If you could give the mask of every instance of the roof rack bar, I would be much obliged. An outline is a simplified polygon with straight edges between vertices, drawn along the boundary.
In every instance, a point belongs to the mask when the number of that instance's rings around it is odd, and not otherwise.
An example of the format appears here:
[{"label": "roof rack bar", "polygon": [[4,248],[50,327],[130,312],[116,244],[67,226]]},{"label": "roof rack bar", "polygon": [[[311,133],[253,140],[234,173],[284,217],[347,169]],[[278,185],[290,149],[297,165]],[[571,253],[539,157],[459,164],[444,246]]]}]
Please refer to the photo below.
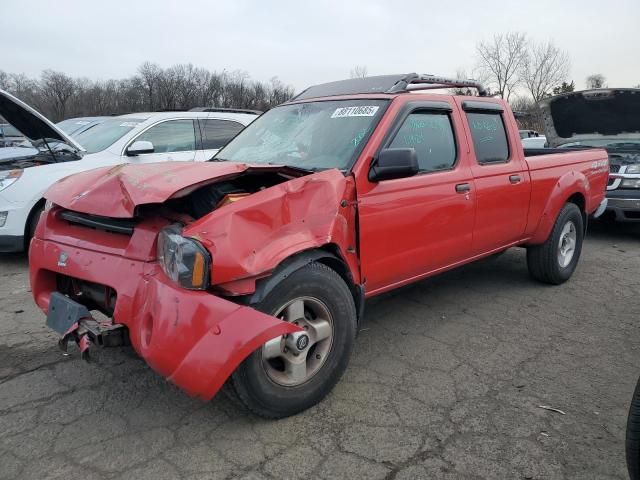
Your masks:
[{"label": "roof rack bar", "polygon": [[423,90],[445,88],[473,88],[477,89],[479,96],[487,96],[487,91],[481,83],[475,80],[470,80],[455,79],[430,75],[418,74],[412,73],[403,78],[391,87],[386,93],[397,93],[418,90]]}]

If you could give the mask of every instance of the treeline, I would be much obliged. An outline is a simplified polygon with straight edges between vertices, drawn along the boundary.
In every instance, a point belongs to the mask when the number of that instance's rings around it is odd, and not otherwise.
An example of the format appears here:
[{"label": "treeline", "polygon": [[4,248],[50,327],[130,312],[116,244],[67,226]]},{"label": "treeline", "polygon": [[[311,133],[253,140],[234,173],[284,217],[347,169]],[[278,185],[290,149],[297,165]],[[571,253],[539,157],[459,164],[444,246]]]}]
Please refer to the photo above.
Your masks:
[{"label": "treeline", "polygon": [[246,108],[264,111],[291,98],[295,93],[293,87],[284,84],[275,76],[268,82],[252,81],[248,74],[240,71],[228,72],[214,72],[188,64],[178,64],[165,69],[154,63],[146,62],[139,67],[137,73],[129,78],[94,81],[86,78],[74,78],[61,72],[50,70],[44,70],[39,78],[31,78],[23,74],[16,74],[0,71],[0,88],[10,92],[54,121],[75,117],[120,114],[144,111],[187,109],[203,106]]}]

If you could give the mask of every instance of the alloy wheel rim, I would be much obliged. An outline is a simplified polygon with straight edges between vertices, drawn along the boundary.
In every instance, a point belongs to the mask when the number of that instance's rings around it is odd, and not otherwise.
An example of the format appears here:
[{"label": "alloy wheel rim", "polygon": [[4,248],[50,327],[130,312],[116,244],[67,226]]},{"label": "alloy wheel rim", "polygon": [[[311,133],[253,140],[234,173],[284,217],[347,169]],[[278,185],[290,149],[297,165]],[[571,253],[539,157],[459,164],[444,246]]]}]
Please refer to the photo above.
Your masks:
[{"label": "alloy wheel rim", "polygon": [[570,264],[574,256],[577,242],[577,232],[575,224],[571,221],[568,221],[564,226],[561,232],[558,244],[558,251],[557,256],[560,267],[565,268]]},{"label": "alloy wheel rim", "polygon": [[327,306],[320,300],[314,297],[304,296],[291,300],[275,311],[274,317],[301,326],[303,331],[274,338],[265,343],[262,348],[262,365],[270,379],[277,384],[283,386],[296,386],[306,382],[316,374],[325,363],[332,346],[333,338],[333,319]]}]

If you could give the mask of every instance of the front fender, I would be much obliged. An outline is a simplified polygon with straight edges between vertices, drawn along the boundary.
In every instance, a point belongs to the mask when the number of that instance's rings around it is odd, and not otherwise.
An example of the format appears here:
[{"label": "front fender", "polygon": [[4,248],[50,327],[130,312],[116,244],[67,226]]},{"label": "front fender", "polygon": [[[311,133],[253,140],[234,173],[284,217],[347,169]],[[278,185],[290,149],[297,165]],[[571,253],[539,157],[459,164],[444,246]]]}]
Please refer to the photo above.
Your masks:
[{"label": "front fender", "polygon": [[548,196],[546,204],[543,210],[537,227],[528,244],[540,244],[545,242],[551,233],[555,222],[559,213],[562,208],[573,195],[580,194],[584,200],[589,198],[590,189],[590,185],[585,175],[578,171],[570,171],[560,177]]},{"label": "front fender", "polygon": [[345,262],[355,283],[360,283],[359,267],[356,251],[355,208],[355,186],[351,177],[345,177],[339,170],[331,169],[291,180],[253,194],[244,199],[218,209],[186,227],[182,234],[197,239],[210,251],[213,258],[211,276],[213,285],[235,295],[252,294],[255,290],[255,280],[268,275],[286,259],[305,251],[321,248],[329,244],[335,245]]},{"label": "front fender", "polygon": [[231,374],[245,358],[267,341],[278,336],[299,331],[299,327],[249,307],[236,304],[207,292],[190,291],[177,288],[159,273],[147,278],[147,287],[141,291],[133,303],[134,321],[129,325],[131,340],[136,349],[152,368],[191,395],[207,400],[213,397]]}]

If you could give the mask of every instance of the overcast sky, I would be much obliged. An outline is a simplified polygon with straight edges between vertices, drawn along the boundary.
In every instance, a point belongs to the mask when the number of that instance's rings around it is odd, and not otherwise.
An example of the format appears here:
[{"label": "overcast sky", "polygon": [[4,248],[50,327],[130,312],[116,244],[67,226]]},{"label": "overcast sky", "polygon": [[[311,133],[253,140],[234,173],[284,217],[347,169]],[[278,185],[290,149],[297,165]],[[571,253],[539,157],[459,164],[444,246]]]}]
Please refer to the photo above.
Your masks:
[{"label": "overcast sky", "polygon": [[365,65],[370,75],[411,72],[453,75],[459,69],[471,70],[475,62],[475,43],[500,32],[521,31],[536,41],[551,40],[570,53],[571,63],[570,79],[583,89],[585,77],[592,73],[604,73],[610,87],[640,85],[640,0],[576,1],[440,1],[314,0],[310,2],[266,0],[196,1],[143,0],[71,1],[2,0],[0,20],[0,70],[37,76],[44,69],[60,70],[72,75],[100,79],[125,77],[133,74],[141,63],[148,60],[165,67],[178,63],[190,63],[213,70],[244,70],[254,79],[265,80],[275,76],[299,90],[310,84],[346,78],[355,65]]}]

